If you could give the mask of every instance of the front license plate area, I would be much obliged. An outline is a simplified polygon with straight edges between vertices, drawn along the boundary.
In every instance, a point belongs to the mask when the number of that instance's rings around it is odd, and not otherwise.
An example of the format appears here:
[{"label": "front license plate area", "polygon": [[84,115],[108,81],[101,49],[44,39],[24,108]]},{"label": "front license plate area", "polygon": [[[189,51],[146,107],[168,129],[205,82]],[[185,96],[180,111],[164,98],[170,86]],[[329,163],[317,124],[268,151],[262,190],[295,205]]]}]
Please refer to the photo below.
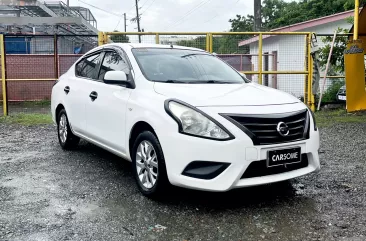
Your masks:
[{"label": "front license plate area", "polygon": [[301,162],[301,150],[300,146],[295,148],[286,149],[269,151],[268,150],[267,167],[271,167],[284,165],[288,164],[297,163]]}]

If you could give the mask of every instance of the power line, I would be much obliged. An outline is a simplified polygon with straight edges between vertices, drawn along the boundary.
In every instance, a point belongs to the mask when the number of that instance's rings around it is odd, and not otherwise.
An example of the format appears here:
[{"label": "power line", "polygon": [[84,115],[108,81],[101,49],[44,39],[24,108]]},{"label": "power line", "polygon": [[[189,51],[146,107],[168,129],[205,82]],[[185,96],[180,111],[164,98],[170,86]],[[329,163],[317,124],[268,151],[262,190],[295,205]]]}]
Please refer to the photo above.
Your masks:
[{"label": "power line", "polygon": [[78,0],[78,1],[83,3],[89,6],[104,12],[118,17],[123,17],[123,15],[120,15],[107,10],[103,9],[91,4],[85,2],[81,0]]},{"label": "power line", "polygon": [[149,0],[146,0],[140,7],[141,10],[142,8]]},{"label": "power line", "polygon": [[165,28],[174,27],[175,27],[179,25],[184,22],[185,19],[197,10],[212,0],[204,0],[202,1],[197,5],[187,12],[185,13],[183,17],[174,23],[170,25],[167,27]]},{"label": "power line", "polygon": [[136,5],[134,5],[125,13],[130,12],[134,9]]},{"label": "power line", "polygon": [[[141,14],[141,15],[147,11],[152,5],[156,0],[153,0],[146,8]],[[145,1],[145,3],[146,3],[146,2]]]},{"label": "power line", "polygon": [[[218,15],[219,17],[219,13],[216,12],[215,16],[214,16],[203,23],[204,24],[209,22],[216,18]],[[241,0],[237,0],[232,6],[229,7],[231,8],[235,6],[236,6],[236,4]]]},{"label": "power line", "polygon": [[118,30],[117,29],[121,21],[124,16],[120,18],[115,28],[114,29],[114,30]]}]

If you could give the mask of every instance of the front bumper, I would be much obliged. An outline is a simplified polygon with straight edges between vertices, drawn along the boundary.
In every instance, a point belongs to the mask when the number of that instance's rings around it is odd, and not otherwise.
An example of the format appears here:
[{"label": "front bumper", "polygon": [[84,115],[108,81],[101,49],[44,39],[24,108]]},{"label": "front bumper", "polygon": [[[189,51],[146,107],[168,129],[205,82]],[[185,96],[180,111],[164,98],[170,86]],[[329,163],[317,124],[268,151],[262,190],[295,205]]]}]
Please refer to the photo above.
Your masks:
[{"label": "front bumper", "polygon": [[[313,124],[311,121],[310,134],[310,139],[288,143],[259,146],[254,146],[252,140],[243,132],[231,123],[217,115],[213,118],[215,118],[226,127],[235,136],[235,140],[221,141],[209,140],[180,134],[176,132],[165,131],[170,128],[165,129],[164,134],[157,133],[163,149],[169,181],[174,185],[194,189],[212,191],[225,191],[236,188],[252,186],[282,181],[298,177],[320,169],[318,152],[319,146],[319,132],[314,130]],[[266,160],[268,151],[273,150],[289,149],[296,147],[301,147],[301,154],[306,154],[308,161],[308,165],[298,169],[270,175],[246,178],[242,178],[244,173],[252,162]],[[229,165],[226,169],[217,176],[209,180],[186,176],[182,174],[187,166],[194,161],[205,161],[223,163],[228,163]]]},{"label": "front bumper", "polygon": [[346,94],[337,94],[336,98],[337,96],[337,101],[344,102],[346,101]]}]

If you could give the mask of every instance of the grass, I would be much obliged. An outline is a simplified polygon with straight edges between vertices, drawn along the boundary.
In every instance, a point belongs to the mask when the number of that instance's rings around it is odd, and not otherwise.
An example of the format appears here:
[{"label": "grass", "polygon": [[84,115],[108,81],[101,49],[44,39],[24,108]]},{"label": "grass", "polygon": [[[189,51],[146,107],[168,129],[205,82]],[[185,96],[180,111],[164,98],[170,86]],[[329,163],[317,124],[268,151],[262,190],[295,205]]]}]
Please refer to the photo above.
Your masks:
[{"label": "grass", "polygon": [[15,124],[23,125],[27,126],[38,125],[47,124],[51,124],[52,122],[52,118],[50,114],[30,114],[20,113],[22,114],[17,114],[5,117],[0,117],[0,123]]},{"label": "grass", "polygon": [[20,102],[19,105],[26,107],[41,107],[45,106],[47,107],[51,105],[51,101],[49,100],[42,100],[40,101],[28,101]]},{"label": "grass", "polygon": [[320,127],[326,127],[331,126],[335,124],[350,123],[366,123],[366,112],[361,112],[347,113],[346,110],[342,109],[338,109],[334,110],[325,110],[317,112],[315,114],[317,125]]}]

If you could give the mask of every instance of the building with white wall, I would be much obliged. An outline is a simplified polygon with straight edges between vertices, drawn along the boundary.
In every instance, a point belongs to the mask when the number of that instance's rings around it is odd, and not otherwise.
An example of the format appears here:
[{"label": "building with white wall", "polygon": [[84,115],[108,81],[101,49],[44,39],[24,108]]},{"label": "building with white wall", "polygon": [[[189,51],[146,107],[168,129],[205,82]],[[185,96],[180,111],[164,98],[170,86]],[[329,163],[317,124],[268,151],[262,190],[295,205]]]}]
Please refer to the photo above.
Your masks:
[{"label": "building with white wall", "polygon": [[[305,71],[306,49],[306,42],[305,35],[263,35],[263,70],[274,71]],[[316,34],[326,34],[333,35],[338,28],[349,29],[353,26],[346,20],[354,14],[352,10],[344,12],[287,26],[271,30],[271,32],[313,32]],[[285,91],[299,97],[304,95],[304,91],[305,75],[280,74],[282,75],[263,75],[263,84],[275,88]],[[237,44],[240,46],[249,46],[250,50],[250,54],[254,55],[252,59],[253,71],[258,71],[258,57],[254,57],[258,52],[258,37],[254,37],[249,39],[241,41]],[[324,46],[321,37],[317,37],[317,42],[319,47]],[[253,76],[252,80],[256,82],[258,81],[258,76]]]}]

